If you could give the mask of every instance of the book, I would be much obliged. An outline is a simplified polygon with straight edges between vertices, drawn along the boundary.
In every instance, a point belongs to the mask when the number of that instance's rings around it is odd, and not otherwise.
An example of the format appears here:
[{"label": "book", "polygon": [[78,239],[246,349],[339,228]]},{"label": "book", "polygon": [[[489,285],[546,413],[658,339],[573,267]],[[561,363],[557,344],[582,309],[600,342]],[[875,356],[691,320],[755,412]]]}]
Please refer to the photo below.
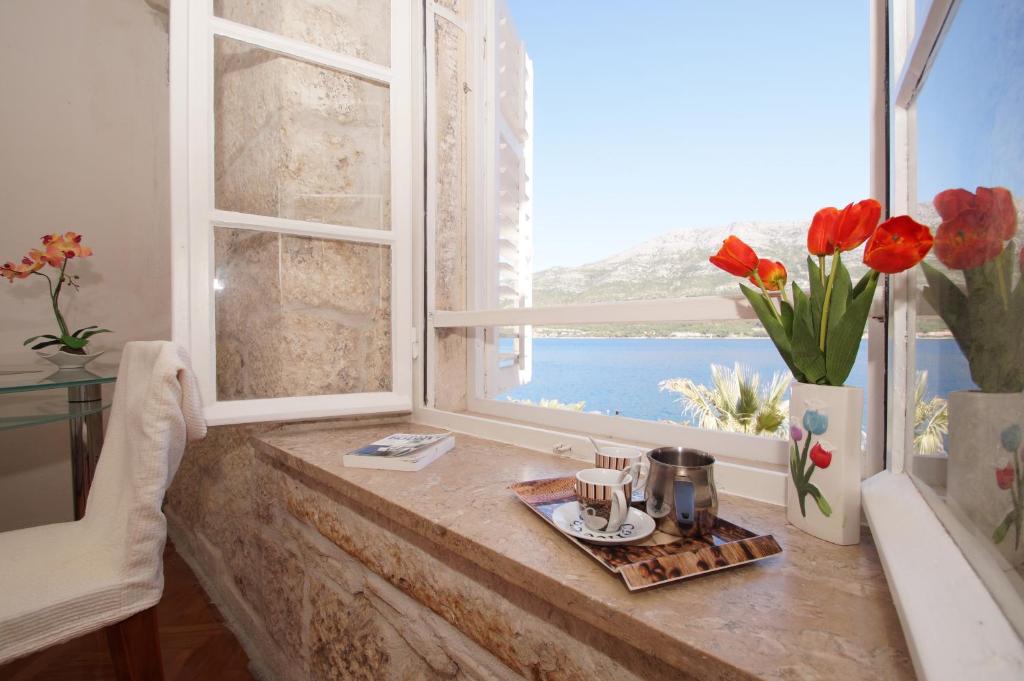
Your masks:
[{"label": "book", "polygon": [[346,454],[343,458],[343,464],[347,467],[410,471],[419,471],[454,447],[454,438],[451,433],[431,434],[412,434],[396,433]]}]

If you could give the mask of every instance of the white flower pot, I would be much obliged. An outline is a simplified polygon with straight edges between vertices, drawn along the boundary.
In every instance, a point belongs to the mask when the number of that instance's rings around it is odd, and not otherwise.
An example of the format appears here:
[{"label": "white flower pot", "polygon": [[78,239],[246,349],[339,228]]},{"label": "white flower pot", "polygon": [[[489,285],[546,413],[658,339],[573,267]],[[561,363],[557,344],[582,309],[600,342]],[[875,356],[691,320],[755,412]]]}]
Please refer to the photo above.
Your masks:
[{"label": "white flower pot", "polygon": [[[787,483],[787,518],[791,524],[818,538],[841,545],[858,544],[860,536],[861,430],[864,392],[859,388],[814,385],[797,382],[792,385],[790,404],[790,472]],[[800,476],[799,484],[794,475]],[[811,465],[815,461],[823,465]]]},{"label": "white flower pot", "polygon": [[[951,392],[948,398],[949,428],[949,447],[947,473],[947,497],[972,524],[1014,566],[1024,564],[1024,536],[1018,540],[1016,527],[1011,525],[999,542],[993,535],[998,527],[1015,511],[1011,489],[1000,487],[996,470],[1019,467],[1024,456],[1020,453],[1021,444],[1016,442],[1016,452],[1009,449],[1014,443],[1013,428],[1024,429],[1024,393],[985,393],[973,391]],[[1017,489],[1015,481],[1009,487]]]},{"label": "white flower pot", "polygon": [[58,351],[46,353],[38,350],[37,355],[51,362],[61,369],[81,368],[90,362],[102,355],[104,351],[94,352],[96,353],[78,354],[70,353],[59,350]]}]

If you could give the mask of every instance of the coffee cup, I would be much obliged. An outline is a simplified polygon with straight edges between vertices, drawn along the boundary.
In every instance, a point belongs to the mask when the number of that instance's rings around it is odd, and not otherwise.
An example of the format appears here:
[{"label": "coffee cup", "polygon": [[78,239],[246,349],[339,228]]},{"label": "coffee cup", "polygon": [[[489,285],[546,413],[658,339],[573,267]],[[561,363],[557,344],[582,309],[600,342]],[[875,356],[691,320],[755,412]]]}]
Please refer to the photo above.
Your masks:
[{"label": "coffee cup", "polygon": [[634,482],[634,488],[643,489],[650,466],[650,464],[644,452],[635,448],[619,446],[607,446],[601,445],[596,448],[595,455],[595,467],[600,468],[605,468],[629,472]]},{"label": "coffee cup", "polygon": [[616,533],[627,517],[630,509],[629,500],[632,494],[633,479],[630,473],[608,468],[589,468],[576,473],[575,488],[580,510],[580,519],[590,531]]}]

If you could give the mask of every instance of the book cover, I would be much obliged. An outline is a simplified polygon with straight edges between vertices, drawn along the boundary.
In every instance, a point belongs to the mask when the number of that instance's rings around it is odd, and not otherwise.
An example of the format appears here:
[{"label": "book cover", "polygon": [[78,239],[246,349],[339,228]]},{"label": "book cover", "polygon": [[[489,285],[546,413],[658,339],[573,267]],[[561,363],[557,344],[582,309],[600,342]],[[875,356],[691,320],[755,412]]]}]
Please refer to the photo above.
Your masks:
[{"label": "book cover", "polygon": [[396,433],[346,454],[343,459],[344,466],[351,467],[414,471],[421,469],[453,447],[454,439],[450,433],[432,434],[412,434]]}]

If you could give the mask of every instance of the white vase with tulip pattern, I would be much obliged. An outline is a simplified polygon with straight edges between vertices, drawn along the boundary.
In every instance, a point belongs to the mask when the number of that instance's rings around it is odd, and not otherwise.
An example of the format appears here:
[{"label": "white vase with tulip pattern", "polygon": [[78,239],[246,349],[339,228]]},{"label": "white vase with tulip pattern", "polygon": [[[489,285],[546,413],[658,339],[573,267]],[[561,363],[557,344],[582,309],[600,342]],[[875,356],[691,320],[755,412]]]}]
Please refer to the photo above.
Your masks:
[{"label": "white vase with tulip pattern", "polygon": [[975,391],[959,391],[948,394],[949,444],[947,475],[947,492],[949,501],[966,516],[992,546],[1013,566],[1024,565],[1024,419],[1024,393],[986,393]]},{"label": "white vase with tulip pattern", "polygon": [[861,431],[864,393],[860,388],[817,385],[797,382],[792,385],[790,404],[789,474],[787,485],[787,518],[790,523],[815,537],[840,545],[858,544],[860,537]]}]

